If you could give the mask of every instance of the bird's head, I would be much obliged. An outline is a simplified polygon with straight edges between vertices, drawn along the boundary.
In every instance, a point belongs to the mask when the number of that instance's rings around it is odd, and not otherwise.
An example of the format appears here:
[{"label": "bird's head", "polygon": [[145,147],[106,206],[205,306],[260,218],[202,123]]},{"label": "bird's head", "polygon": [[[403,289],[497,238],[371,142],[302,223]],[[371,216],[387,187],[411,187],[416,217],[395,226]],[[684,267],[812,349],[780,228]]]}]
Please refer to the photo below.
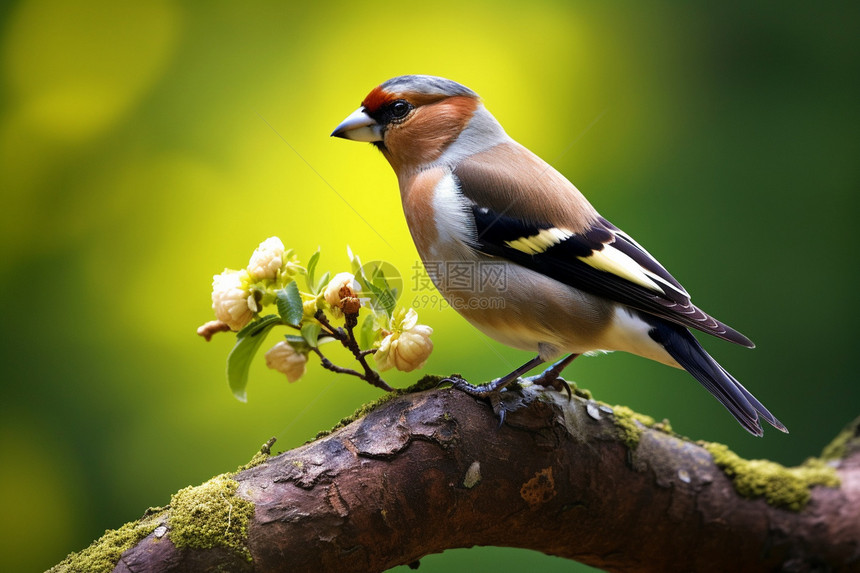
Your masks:
[{"label": "bird's head", "polygon": [[333,132],[332,136],[358,141],[370,142],[379,148],[398,174],[402,175],[438,161],[446,150],[466,131],[476,113],[481,111],[497,126],[495,120],[485,111],[478,95],[468,88],[456,82],[444,78],[424,75],[408,75],[393,78],[374,88],[364,99],[360,107],[343,121]]}]

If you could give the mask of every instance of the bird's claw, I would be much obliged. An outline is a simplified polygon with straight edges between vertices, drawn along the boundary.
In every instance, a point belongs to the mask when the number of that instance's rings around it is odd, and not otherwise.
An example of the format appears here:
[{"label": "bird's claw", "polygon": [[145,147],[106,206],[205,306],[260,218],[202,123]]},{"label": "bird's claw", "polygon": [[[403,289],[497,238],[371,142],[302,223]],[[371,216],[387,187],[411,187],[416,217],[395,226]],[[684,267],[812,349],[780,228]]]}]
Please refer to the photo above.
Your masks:
[{"label": "bird's claw", "polygon": [[498,428],[501,428],[504,424],[507,412],[507,409],[502,399],[501,391],[497,391],[488,395],[490,404],[494,412],[499,418]]},{"label": "bird's claw", "polygon": [[507,412],[515,410],[515,405],[520,397],[516,396],[517,392],[508,392],[508,387],[501,387],[500,389],[496,383],[499,379],[494,380],[486,384],[480,385],[474,385],[457,375],[454,375],[440,380],[439,384],[446,383],[450,383],[452,387],[474,397],[488,399],[494,412],[499,418],[499,429],[503,426],[506,418]]},{"label": "bird's claw", "polygon": [[572,399],[572,390],[569,383],[563,378],[559,376],[552,378],[546,377],[541,374],[524,379],[533,384],[541,386],[545,388],[551,387],[552,388],[560,393],[563,391],[567,394],[568,400]]},{"label": "bird's claw", "polygon": [[438,388],[445,384],[450,384],[454,387],[456,383],[463,382],[467,382],[458,375],[452,374],[451,376],[442,378],[436,383],[436,388]]}]

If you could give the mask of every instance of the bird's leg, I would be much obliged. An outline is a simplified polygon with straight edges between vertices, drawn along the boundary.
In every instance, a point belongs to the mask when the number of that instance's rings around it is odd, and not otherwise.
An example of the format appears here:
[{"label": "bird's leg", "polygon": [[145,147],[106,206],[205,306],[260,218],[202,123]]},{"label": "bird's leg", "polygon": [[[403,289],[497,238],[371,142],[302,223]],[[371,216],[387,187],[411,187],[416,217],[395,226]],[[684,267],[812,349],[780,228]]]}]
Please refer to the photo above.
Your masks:
[{"label": "bird's leg", "polygon": [[544,362],[541,358],[537,356],[512,372],[502,377],[480,386],[472,385],[459,376],[454,376],[441,380],[440,383],[450,382],[453,387],[475,397],[482,397],[489,398],[493,410],[500,417],[499,428],[503,425],[508,409],[516,409],[508,407],[502,398],[502,392],[506,386],[517,380],[521,376]]},{"label": "bird's leg", "polygon": [[441,380],[440,383],[450,382],[452,386],[470,395],[478,397],[483,397],[500,392],[504,388],[511,383],[515,381],[522,375],[536,367],[544,362],[539,355],[505,376],[501,377],[482,385],[473,385],[469,383],[464,379],[458,376],[454,376]]},{"label": "bird's leg", "polygon": [[560,392],[564,389],[568,395],[569,399],[573,396],[569,384],[560,376],[562,372],[579,354],[571,354],[551,366],[538,375],[527,378],[526,380],[534,384],[546,387],[551,387]]}]

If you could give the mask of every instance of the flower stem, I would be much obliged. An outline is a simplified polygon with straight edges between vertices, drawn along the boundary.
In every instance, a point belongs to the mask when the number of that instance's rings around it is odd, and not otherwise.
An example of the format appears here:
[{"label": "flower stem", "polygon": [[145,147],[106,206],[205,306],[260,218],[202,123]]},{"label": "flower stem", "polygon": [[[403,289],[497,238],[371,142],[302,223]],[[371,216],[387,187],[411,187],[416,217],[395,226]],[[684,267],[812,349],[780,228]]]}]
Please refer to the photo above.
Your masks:
[{"label": "flower stem", "polygon": [[323,367],[329,370],[337,373],[350,375],[365,379],[363,374],[355,370],[338,366],[331,362],[328,358],[324,356],[318,348],[312,348],[311,350],[319,356]]},{"label": "flower stem", "polygon": [[335,372],[356,376],[372,385],[389,392],[394,390],[380,377],[379,373],[370,367],[366,360],[366,356],[373,354],[375,350],[362,351],[355,337],[354,330],[358,323],[358,313],[344,313],[346,330],[332,326],[323,312],[319,309],[314,316],[326,331],[352,353],[355,358],[362,366],[364,374],[354,370],[337,366],[322,355],[317,347],[312,350],[321,357],[323,367]]}]

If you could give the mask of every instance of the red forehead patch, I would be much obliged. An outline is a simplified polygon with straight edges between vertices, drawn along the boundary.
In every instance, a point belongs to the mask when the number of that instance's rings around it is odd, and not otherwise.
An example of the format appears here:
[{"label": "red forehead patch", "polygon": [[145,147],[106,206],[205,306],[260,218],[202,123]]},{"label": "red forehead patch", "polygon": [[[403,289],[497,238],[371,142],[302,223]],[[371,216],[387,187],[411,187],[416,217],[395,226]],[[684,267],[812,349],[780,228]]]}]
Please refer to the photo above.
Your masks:
[{"label": "red forehead patch", "polygon": [[362,102],[362,106],[370,113],[378,111],[381,107],[395,99],[395,96],[383,90],[381,86],[378,86],[371,91]]}]

